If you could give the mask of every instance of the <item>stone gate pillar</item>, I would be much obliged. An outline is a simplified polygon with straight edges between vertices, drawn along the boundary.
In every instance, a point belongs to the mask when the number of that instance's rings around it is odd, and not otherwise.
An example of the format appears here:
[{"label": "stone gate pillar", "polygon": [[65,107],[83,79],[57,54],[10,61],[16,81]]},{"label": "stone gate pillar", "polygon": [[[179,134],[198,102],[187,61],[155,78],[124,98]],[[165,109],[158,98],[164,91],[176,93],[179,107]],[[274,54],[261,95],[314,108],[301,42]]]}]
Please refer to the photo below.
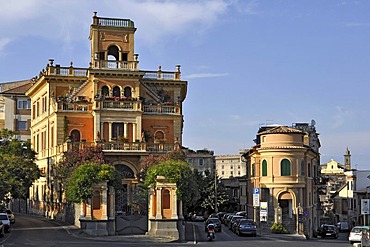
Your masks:
[{"label": "stone gate pillar", "polygon": [[183,240],[184,236],[182,224],[183,219],[182,216],[182,209],[178,206],[182,207],[182,203],[178,200],[177,195],[177,188],[176,183],[170,183],[162,176],[157,176],[156,182],[156,188],[149,188],[149,205],[148,230],[147,235],[170,237],[176,240]]}]

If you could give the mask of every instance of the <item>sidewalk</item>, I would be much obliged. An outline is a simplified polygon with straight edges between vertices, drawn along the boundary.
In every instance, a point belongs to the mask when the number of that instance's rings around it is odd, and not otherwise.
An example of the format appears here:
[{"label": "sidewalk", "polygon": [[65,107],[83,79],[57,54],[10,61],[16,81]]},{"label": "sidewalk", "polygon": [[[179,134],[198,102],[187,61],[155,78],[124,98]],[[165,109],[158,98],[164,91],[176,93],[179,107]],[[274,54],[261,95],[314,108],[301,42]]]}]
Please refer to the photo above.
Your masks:
[{"label": "sidewalk", "polygon": [[76,229],[69,229],[68,232],[74,236],[78,238],[88,239],[101,241],[108,242],[115,242],[136,243],[164,243],[177,242],[177,241],[170,238],[153,236],[145,235],[124,235],[102,236],[92,236],[85,233],[80,229],[78,228]]},{"label": "sidewalk", "polygon": [[282,234],[272,233],[269,228],[262,228],[257,231],[258,236],[268,239],[278,239],[289,240],[293,240],[295,241],[300,240],[302,241],[307,240],[306,236],[295,233],[296,234]]}]

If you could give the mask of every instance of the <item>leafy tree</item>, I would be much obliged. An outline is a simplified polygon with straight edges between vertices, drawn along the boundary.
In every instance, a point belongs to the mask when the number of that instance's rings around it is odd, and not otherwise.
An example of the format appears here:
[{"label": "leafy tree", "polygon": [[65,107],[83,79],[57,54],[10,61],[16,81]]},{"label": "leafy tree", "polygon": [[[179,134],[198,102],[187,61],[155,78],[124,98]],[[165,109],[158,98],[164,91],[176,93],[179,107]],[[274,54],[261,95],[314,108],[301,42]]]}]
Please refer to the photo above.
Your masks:
[{"label": "leafy tree", "polygon": [[87,202],[92,196],[92,187],[100,182],[108,181],[108,185],[116,186],[119,182],[119,178],[118,174],[116,170],[113,166],[106,164],[87,163],[81,165],[74,170],[71,177],[70,181],[66,189],[66,194],[68,202],[69,201],[78,203],[83,202]]},{"label": "leafy tree", "polygon": [[[199,191],[200,197],[197,202],[193,206],[193,211],[207,211],[210,213],[217,211],[224,210],[224,208],[228,206],[229,198],[226,189],[217,176],[215,177],[207,170],[203,175],[196,170],[195,169],[194,174],[196,178],[197,186]],[[215,207],[216,203],[216,197],[217,199],[217,208]]]},{"label": "leafy tree", "polygon": [[55,172],[55,178],[61,183],[62,187],[68,186],[68,182],[74,170],[81,165],[89,162],[98,164],[102,164],[106,163],[101,147],[86,147],[83,149],[71,149],[66,152],[63,156],[61,160],[54,166]]},{"label": "leafy tree", "polygon": [[35,152],[32,150],[29,142],[22,142],[15,139],[16,132],[7,129],[3,129],[0,132],[1,143],[0,141],[0,190],[0,200],[4,200],[9,194],[14,198],[27,198],[29,188],[35,180],[37,180],[41,175],[41,173],[34,161],[35,159]]},{"label": "leafy tree", "polygon": [[155,164],[147,169],[145,180],[145,185],[154,187],[156,184],[156,180],[157,176],[164,176],[169,182],[176,183],[177,187],[177,195],[180,200],[182,200],[184,207],[188,207],[194,203],[199,197],[197,188],[197,184],[194,178],[194,174],[188,163],[184,161],[178,160],[170,160],[170,159]]}]

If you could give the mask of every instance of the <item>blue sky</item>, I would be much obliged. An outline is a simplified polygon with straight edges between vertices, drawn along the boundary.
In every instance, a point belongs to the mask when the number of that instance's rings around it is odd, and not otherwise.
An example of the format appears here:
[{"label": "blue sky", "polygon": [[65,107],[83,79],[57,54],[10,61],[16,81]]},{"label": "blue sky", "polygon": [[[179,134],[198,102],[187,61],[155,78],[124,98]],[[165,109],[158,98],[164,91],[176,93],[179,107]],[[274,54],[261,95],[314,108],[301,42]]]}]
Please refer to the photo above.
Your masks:
[{"label": "blue sky", "polygon": [[87,67],[90,59],[89,29],[94,11],[101,17],[127,18],[133,20],[137,29],[135,37],[135,51],[139,54],[140,70],[156,70],[160,64],[163,70],[174,71],[177,64],[181,64],[182,78],[188,81],[188,93],[184,106],[185,124],[183,136],[183,145],[195,150],[205,148],[215,151],[216,155],[237,154],[240,149],[250,148],[260,125],[279,124],[290,126],[294,123],[315,121],[321,142],[321,164],[334,159],[342,164],[344,151],[348,147],[351,152],[353,168],[370,169],[370,105],[369,88],[370,68],[370,1],[310,0],[186,0],[161,1],[133,0],[62,0],[58,1],[36,0],[26,0],[18,1],[0,0],[0,12],[2,19],[0,23],[0,82],[28,79],[36,75],[47,65],[49,57],[55,59],[55,63],[67,67],[72,60],[75,67]]}]

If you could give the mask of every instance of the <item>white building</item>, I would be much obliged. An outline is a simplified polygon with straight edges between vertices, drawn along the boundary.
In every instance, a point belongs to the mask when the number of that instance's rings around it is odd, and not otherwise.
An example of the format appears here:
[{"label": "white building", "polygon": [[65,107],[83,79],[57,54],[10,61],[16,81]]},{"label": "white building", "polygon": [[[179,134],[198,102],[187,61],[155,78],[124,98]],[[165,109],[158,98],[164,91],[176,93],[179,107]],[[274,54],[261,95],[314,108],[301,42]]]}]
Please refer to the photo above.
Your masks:
[{"label": "white building", "polygon": [[227,179],[231,177],[241,177],[246,175],[246,164],[247,163],[242,160],[241,155],[220,155],[222,156],[217,156],[215,157],[216,165],[216,169],[218,177],[222,179]]}]

